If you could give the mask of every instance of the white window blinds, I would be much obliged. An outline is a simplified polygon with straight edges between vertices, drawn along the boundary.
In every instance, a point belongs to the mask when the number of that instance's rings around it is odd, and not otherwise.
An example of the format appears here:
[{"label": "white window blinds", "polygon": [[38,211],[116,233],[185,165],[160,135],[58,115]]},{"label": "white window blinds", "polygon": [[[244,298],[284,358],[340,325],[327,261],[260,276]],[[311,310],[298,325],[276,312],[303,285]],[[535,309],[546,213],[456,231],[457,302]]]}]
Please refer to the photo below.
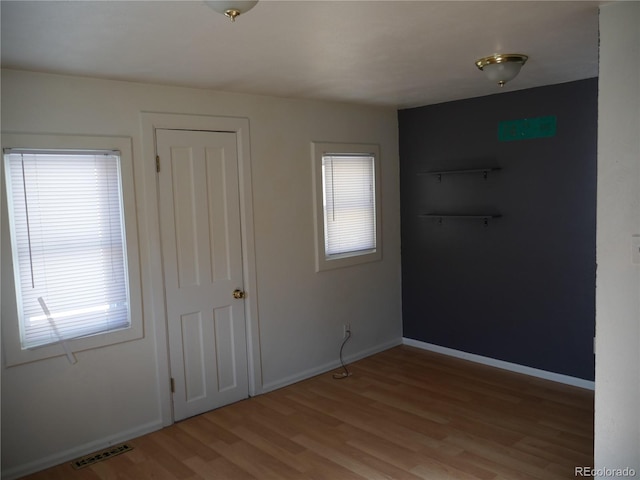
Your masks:
[{"label": "white window blinds", "polygon": [[322,156],[323,209],[324,213],[325,251],[326,258],[341,256],[376,250],[375,159],[372,155],[351,155],[333,154]]},{"label": "white window blinds", "polygon": [[[69,339],[122,329],[130,326],[129,301],[120,170],[120,155],[116,152],[58,152],[41,152],[10,150],[5,155],[5,163],[16,290],[22,348],[30,348]],[[50,318],[44,312],[44,305],[50,312]]]}]

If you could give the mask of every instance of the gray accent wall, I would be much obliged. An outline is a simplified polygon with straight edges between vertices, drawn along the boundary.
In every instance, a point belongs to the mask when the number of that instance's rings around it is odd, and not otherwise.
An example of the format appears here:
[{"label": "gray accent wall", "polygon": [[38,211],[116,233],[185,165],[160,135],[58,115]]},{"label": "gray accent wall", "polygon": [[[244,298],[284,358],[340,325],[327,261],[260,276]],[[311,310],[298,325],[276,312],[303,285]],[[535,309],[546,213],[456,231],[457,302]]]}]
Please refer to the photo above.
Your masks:
[{"label": "gray accent wall", "polygon": [[[399,111],[401,192],[403,333],[406,338],[587,380],[594,380],[595,272],[597,116],[597,79],[586,80]],[[497,133],[500,122],[555,117],[556,131],[554,136],[501,142]],[[483,218],[420,217],[424,214],[473,215],[500,215],[485,222]],[[476,172],[437,175],[429,172],[487,168],[500,168],[487,174]]]}]

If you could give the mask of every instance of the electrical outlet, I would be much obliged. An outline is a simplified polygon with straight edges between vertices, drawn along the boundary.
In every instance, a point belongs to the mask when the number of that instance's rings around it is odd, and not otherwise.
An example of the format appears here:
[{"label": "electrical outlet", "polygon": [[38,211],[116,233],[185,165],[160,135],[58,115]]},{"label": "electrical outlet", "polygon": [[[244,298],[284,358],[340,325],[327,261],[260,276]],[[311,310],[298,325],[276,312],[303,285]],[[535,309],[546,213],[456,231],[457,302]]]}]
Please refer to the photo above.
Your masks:
[{"label": "electrical outlet", "polygon": [[352,333],[351,332],[351,329],[350,324],[344,324],[343,327],[343,338],[347,338],[348,334]]},{"label": "electrical outlet", "polygon": [[632,263],[638,265],[640,265],[640,235],[633,235],[632,238]]}]

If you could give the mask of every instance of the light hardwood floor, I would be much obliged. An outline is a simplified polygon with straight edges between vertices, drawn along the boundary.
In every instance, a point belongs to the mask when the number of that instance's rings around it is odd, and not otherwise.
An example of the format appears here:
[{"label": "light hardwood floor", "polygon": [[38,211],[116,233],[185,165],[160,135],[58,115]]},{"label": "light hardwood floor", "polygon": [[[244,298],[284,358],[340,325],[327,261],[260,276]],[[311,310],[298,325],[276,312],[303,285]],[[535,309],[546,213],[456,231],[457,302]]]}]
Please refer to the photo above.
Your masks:
[{"label": "light hardwood floor", "polygon": [[402,345],[350,365],[352,377],[335,381],[329,373],[177,423],[170,427],[128,442],[135,450],[76,471],[67,463],[25,478],[30,480],[263,479],[359,480],[394,479],[550,480],[575,479],[574,466],[593,466],[593,392],[475,364]]}]

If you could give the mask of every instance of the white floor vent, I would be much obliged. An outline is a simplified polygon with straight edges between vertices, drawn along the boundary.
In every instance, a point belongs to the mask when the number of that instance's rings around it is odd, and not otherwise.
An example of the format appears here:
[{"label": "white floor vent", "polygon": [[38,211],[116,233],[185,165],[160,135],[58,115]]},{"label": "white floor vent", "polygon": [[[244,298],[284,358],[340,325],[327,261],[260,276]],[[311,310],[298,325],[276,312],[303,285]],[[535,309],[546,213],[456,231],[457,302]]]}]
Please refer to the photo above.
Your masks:
[{"label": "white floor vent", "polygon": [[80,469],[91,465],[103,460],[111,458],[120,454],[125,453],[133,449],[133,447],[127,444],[120,444],[106,449],[102,451],[91,454],[74,460],[71,464],[75,469]]}]

